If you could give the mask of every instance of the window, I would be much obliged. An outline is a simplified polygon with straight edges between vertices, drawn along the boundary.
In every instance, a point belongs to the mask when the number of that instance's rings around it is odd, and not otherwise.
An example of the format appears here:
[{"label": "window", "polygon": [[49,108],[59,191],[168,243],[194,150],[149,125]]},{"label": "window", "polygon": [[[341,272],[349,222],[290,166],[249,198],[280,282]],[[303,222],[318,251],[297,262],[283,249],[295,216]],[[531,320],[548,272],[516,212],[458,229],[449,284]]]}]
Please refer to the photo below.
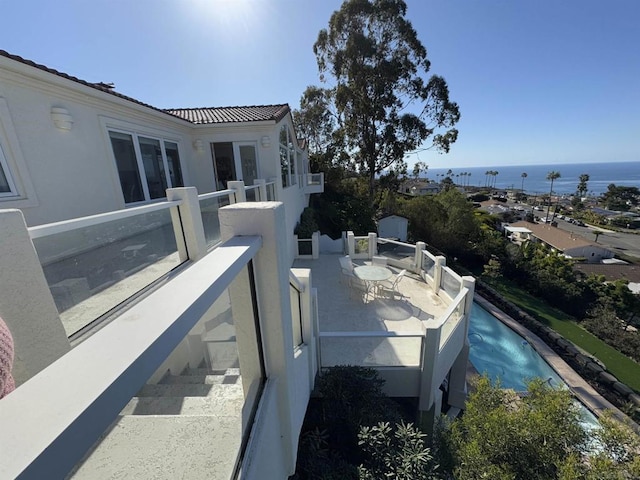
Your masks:
[{"label": "window", "polygon": [[166,197],[166,188],[184,186],[178,147],[177,143],[130,133],[109,130],[109,134],[125,202],[131,203],[162,198]]},{"label": "window", "polygon": [[17,191],[9,170],[7,162],[3,152],[2,146],[0,144],[0,197],[10,197],[17,196]]},{"label": "window", "polygon": [[296,149],[294,144],[295,138],[294,138],[286,125],[282,125],[279,136],[279,149],[281,166],[282,182],[284,188],[296,184]]}]

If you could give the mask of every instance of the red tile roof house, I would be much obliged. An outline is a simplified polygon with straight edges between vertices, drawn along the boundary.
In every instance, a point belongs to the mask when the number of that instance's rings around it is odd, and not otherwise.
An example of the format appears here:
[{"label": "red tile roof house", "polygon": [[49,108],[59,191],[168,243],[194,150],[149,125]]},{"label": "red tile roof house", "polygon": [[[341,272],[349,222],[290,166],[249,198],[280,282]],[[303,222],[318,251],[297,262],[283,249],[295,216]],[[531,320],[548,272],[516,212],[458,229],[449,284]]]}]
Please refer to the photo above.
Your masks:
[{"label": "red tile roof house", "polygon": [[511,224],[510,227],[516,227],[528,229],[531,233],[527,235],[541,242],[571,258],[584,258],[587,263],[598,263],[604,259],[613,258],[614,253],[604,247],[575,234],[566,231],[552,226],[522,221]]},{"label": "red tile roof house", "polygon": [[[310,196],[323,190],[323,175],[309,172],[304,142],[297,141],[288,105],[161,110],[123,95],[109,85],[84,81],[0,50],[0,312],[14,340],[13,374],[17,388],[0,400],[0,478],[214,478],[283,479],[294,473],[300,430],[317,373],[350,353],[366,365],[373,365],[385,376],[390,395],[417,397],[423,421],[431,424],[446,406],[452,413],[465,407],[469,323],[474,281],[446,267],[446,258],[433,256],[423,245],[392,244],[402,254],[388,265],[413,272],[403,281],[414,302],[406,329],[386,325],[361,302],[355,302],[338,280],[340,271],[336,254],[291,267],[298,256],[293,230]],[[357,331],[326,331],[321,328],[322,315],[356,325]],[[360,259],[370,261],[377,252],[376,233],[357,239],[368,247]],[[334,358],[323,346],[334,345]]]}]

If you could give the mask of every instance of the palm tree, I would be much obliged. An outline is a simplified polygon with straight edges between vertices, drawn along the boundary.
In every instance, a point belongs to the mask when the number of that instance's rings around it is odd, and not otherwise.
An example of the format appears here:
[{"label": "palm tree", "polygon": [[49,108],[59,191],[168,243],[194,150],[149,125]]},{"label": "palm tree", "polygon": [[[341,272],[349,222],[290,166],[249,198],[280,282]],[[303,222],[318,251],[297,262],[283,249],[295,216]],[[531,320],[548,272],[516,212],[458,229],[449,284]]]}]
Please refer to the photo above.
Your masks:
[{"label": "palm tree", "polygon": [[[469,172],[467,173],[468,177],[472,176],[471,175],[471,172]],[[467,183],[468,186],[470,182],[470,177],[468,180]]]},{"label": "palm tree", "polygon": [[521,193],[525,194],[524,193],[524,179],[528,176],[526,172],[524,172],[521,174],[522,180]]},{"label": "palm tree", "polygon": [[548,205],[546,217],[547,221],[549,220],[549,213],[551,205],[551,198],[553,186],[553,184],[556,179],[561,177],[560,173],[556,171],[552,171],[547,174],[546,179],[551,181],[550,191],[549,196],[549,203]]},{"label": "palm tree", "polygon": [[489,175],[491,175],[492,171],[487,170],[485,173],[485,187],[487,187],[489,183],[488,178],[489,180]]},{"label": "palm tree", "polygon": [[493,185],[494,189],[496,187],[496,183],[497,175],[500,173],[497,171],[493,171],[493,173],[494,178]]}]

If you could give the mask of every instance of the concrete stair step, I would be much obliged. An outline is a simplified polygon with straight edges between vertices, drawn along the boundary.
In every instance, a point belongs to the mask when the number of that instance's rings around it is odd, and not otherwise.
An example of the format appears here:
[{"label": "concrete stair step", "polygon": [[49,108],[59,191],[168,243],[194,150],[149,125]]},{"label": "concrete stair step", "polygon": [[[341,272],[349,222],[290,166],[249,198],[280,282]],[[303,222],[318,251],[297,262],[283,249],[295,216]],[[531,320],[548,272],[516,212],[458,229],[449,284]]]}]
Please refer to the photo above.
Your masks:
[{"label": "concrete stair step", "polygon": [[225,395],[229,394],[233,391],[238,392],[242,395],[242,385],[238,384],[231,384],[227,385],[219,384],[194,384],[185,383],[181,384],[148,384],[142,387],[136,396],[139,397],[201,397],[221,395]]},{"label": "concrete stair step", "polygon": [[240,376],[234,375],[184,375],[177,375],[179,376],[169,375],[164,377],[160,383],[163,384],[193,384],[216,385],[222,384],[227,385],[241,384],[241,380]]},{"label": "concrete stair step", "polygon": [[230,368],[218,370],[213,370],[205,367],[195,368],[191,368],[187,367],[180,375],[235,375],[240,376],[240,368]]},{"label": "concrete stair step", "polygon": [[234,389],[222,389],[220,395],[201,397],[134,397],[125,407],[119,415],[169,415],[210,416],[223,416],[228,417],[241,415],[244,399],[241,392]]},{"label": "concrete stair step", "polygon": [[227,479],[231,477],[241,444],[241,417],[207,416],[149,416],[127,415],[118,418],[95,447],[85,458],[68,478],[94,480],[123,478],[147,478],[172,480],[177,478],[200,479]]}]

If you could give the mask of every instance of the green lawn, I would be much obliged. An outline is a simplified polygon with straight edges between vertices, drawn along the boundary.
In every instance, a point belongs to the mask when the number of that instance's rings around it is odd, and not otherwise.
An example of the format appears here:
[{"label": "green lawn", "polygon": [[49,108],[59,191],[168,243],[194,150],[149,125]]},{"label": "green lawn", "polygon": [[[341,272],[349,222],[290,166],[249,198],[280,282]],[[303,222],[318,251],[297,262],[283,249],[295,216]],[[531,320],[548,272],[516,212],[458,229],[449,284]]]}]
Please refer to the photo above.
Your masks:
[{"label": "green lawn", "polygon": [[550,327],[581,348],[593,355],[604,363],[609,371],[621,381],[640,393],[640,365],[616,350],[577,324],[574,319],[561,311],[550,306],[541,300],[512,284],[492,282],[494,287],[508,300],[521,308],[542,323]]}]

